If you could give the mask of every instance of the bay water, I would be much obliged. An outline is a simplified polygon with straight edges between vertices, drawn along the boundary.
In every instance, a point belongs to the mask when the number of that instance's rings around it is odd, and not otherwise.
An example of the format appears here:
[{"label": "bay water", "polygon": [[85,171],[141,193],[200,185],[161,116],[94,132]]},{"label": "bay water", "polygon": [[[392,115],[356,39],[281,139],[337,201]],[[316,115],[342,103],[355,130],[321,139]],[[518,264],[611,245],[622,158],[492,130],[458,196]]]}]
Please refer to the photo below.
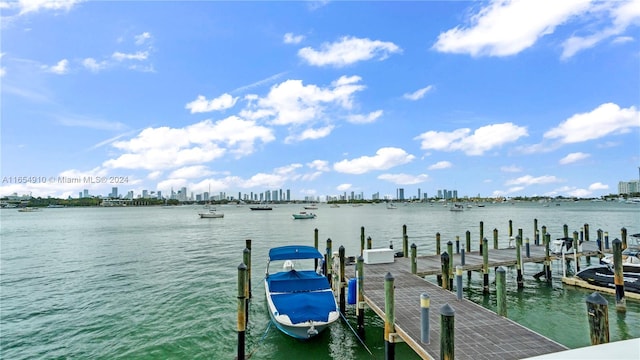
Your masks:
[{"label": "bay water", "polygon": [[[631,234],[640,232],[640,206],[613,202],[580,201],[546,205],[532,202],[488,204],[453,213],[440,204],[399,204],[397,209],[389,210],[382,204],[332,208],[322,203],[316,211],[317,219],[293,220],[291,214],[306,210],[299,204],[275,205],[273,211],[251,211],[248,206],[217,206],[226,216],[218,219],[200,219],[197,214],[203,206],[44,209],[25,213],[10,208],[0,210],[0,359],[232,359],[236,356],[237,336],[237,268],[242,261],[246,238],[252,240],[252,297],[247,334],[247,355],[254,359],[384,359],[383,321],[368,309],[366,313],[366,345],[372,355],[359,342],[345,322],[337,322],[317,338],[304,342],[291,339],[270,325],[262,283],[268,248],[289,244],[314,244],[314,229],[318,229],[321,250],[331,237],[335,252],[341,244],[349,257],[359,254],[361,227],[372,240],[374,248],[387,247],[391,241],[398,250],[402,245],[402,226],[406,225],[410,243],[417,244],[419,256],[435,254],[435,235],[440,232],[443,245],[459,236],[464,243],[466,231],[471,231],[472,250],[477,250],[480,221],[484,226],[484,234],[492,243],[493,229],[498,229],[501,248],[508,245],[508,223],[512,221],[514,232],[521,228],[533,245],[535,218],[539,227],[545,226],[553,239],[563,237],[563,225],[567,225],[571,234],[588,223],[591,241],[595,241],[598,228],[608,232],[611,241],[618,238],[623,227]],[[507,271],[507,297],[509,318],[570,348],[590,346],[585,300],[593,291],[563,285],[560,280],[563,265],[557,260],[553,266],[554,279],[551,285],[532,278],[542,267],[538,264],[526,264],[524,289],[517,291],[515,269]],[[617,313],[612,295],[604,295],[609,302],[609,318],[611,341],[640,337],[640,302],[627,298],[627,312]],[[482,275],[474,274],[471,280],[464,279],[464,297],[495,311],[495,289],[488,295],[482,294]],[[419,359],[406,344],[397,344],[396,358]],[[356,328],[351,304],[348,308],[350,325]]]}]

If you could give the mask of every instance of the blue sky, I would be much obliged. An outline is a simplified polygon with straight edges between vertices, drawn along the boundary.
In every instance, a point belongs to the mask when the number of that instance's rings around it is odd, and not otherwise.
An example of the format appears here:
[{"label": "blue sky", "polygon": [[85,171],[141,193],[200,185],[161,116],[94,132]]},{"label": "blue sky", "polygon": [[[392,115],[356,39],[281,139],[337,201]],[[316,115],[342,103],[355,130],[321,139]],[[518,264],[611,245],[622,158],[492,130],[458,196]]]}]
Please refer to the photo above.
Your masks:
[{"label": "blue sky", "polygon": [[[1,3],[1,195],[30,193],[35,196],[74,197],[85,188],[93,195],[106,195],[117,185],[120,193],[188,188],[188,192],[245,193],[289,188],[294,199],[354,192],[370,198],[372,193],[395,196],[397,188],[405,188],[405,197],[416,196],[418,188],[432,197],[440,189],[457,189],[459,196],[564,196],[595,197],[617,192],[618,182],[637,179],[640,160],[640,1],[523,1],[305,2],[170,2],[34,0]],[[64,184],[57,177],[90,177],[107,177],[107,184]],[[111,184],[111,177],[127,177],[125,184]],[[35,177],[34,182],[20,183],[22,177]]]}]

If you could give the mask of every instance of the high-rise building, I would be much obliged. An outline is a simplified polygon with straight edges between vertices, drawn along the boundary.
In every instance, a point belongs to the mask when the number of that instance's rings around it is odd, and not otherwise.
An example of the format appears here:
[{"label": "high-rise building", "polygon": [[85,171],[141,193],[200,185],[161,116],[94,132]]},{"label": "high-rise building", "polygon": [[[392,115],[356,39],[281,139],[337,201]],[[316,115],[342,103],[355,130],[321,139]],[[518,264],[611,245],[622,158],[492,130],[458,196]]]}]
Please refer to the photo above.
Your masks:
[{"label": "high-rise building", "polygon": [[399,201],[404,201],[404,188],[398,188],[397,190],[396,199]]}]

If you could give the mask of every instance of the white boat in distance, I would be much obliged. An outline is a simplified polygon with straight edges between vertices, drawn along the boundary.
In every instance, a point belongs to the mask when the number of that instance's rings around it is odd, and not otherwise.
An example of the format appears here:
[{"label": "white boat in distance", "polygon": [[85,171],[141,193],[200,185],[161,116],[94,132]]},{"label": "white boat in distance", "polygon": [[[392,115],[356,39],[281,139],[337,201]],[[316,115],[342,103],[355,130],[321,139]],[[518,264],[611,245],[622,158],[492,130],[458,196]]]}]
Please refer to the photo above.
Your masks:
[{"label": "white boat in distance", "polygon": [[216,209],[211,209],[207,212],[200,212],[199,214],[200,218],[222,218],[224,217],[224,213],[219,213],[214,210]]},{"label": "white boat in distance", "polygon": [[454,204],[450,207],[450,211],[458,212],[463,211],[464,211],[464,206],[461,204]]},{"label": "white boat in distance", "polygon": [[[269,314],[276,327],[284,333],[294,338],[305,340],[318,335],[332,323],[339,319],[339,310],[332,290],[326,277],[313,269],[315,259],[323,260],[323,255],[312,246],[296,245],[290,245],[270,249],[264,282]],[[269,264],[274,261],[283,261],[282,271],[274,273],[269,273]],[[293,268],[298,266],[300,270]]]}]

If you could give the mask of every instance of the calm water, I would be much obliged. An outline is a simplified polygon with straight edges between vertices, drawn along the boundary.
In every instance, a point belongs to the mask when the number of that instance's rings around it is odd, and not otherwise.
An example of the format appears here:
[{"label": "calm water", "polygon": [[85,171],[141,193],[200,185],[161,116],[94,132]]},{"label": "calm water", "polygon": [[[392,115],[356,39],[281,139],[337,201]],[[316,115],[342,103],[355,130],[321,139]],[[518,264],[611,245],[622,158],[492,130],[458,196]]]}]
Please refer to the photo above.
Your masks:
[{"label": "calm water", "polygon": [[[608,230],[611,240],[620,236],[620,229],[625,226],[630,234],[640,232],[640,205],[580,202],[548,207],[536,203],[518,204],[491,204],[459,213],[450,212],[441,205],[399,205],[397,210],[387,210],[384,205],[331,208],[321,205],[314,220],[291,220],[291,214],[303,210],[301,205],[281,205],[272,211],[252,212],[247,207],[225,206],[217,209],[225,213],[224,219],[199,219],[197,207],[185,207],[45,209],[36,213],[21,213],[13,209],[0,210],[0,359],[62,358],[125,359],[232,359],[236,354],[237,267],[241,261],[246,239],[252,239],[252,301],[247,339],[247,352],[254,359],[308,358],[313,359],[384,359],[383,322],[370,310],[366,317],[367,345],[374,355],[369,355],[343,323],[336,323],[319,338],[303,343],[291,339],[270,326],[261,281],[267,252],[270,247],[298,243],[313,245],[314,229],[318,228],[321,248],[330,237],[336,250],[342,244],[348,256],[359,252],[361,227],[372,237],[374,247],[387,247],[390,240],[400,249],[403,224],[407,225],[410,243],[417,243],[419,256],[435,252],[435,233],[440,232],[444,243],[470,231],[472,242],[479,238],[479,222],[484,222],[484,234],[491,240],[493,228],[499,230],[501,246],[507,246],[508,221],[512,220],[515,233],[521,227],[525,237],[533,238],[533,220],[537,218],[539,227],[546,225],[553,238],[561,237],[563,224],[567,224],[571,233],[588,222],[592,241],[596,239],[596,229]],[[531,278],[541,267],[529,264],[525,270],[525,290],[516,292],[514,269],[508,271],[508,313],[510,318],[571,348],[590,345],[584,298],[592,292],[565,286],[560,283],[561,265],[555,262],[553,286]],[[640,337],[640,303],[627,298],[627,313],[616,314],[613,297],[606,295],[610,305],[609,323],[612,341]],[[495,311],[495,295],[483,296],[481,276],[475,275],[469,283],[465,278],[465,296]],[[397,344],[397,358],[418,359],[405,344]]]}]

